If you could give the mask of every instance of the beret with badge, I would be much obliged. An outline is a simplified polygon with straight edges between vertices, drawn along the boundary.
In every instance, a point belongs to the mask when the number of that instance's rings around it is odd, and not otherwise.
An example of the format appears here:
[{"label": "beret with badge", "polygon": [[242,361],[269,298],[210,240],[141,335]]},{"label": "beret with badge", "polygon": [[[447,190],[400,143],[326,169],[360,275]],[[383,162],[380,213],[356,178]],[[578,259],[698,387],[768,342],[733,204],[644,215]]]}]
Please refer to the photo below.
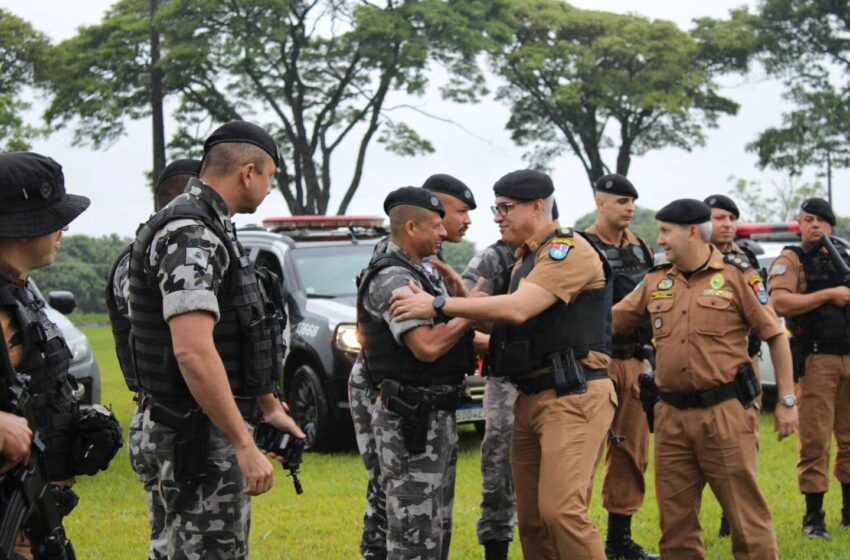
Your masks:
[{"label": "beret with badge", "polygon": [[526,169],[511,172],[500,178],[493,186],[493,191],[496,196],[503,196],[519,200],[532,200],[550,197],[554,192],[554,187],[551,179],[547,174],[534,170]]},{"label": "beret with badge", "polygon": [[280,166],[280,158],[276,143],[272,137],[263,129],[257,125],[245,121],[235,120],[222,125],[214,131],[206,140],[204,144],[204,157],[206,157],[213,146],[224,143],[243,143],[252,144],[262,149],[271,156],[276,166]]},{"label": "beret with badge", "polygon": [[450,195],[460,200],[468,205],[470,209],[475,209],[476,205],[474,197],[470,189],[460,180],[448,174],[434,174],[427,178],[421,187],[429,191],[442,193]]},{"label": "beret with badge", "polygon": [[392,208],[402,205],[408,205],[415,206],[429,210],[438,213],[442,219],[445,215],[445,210],[442,204],[436,196],[428,190],[418,187],[408,186],[399,188],[389,193],[385,199],[383,206],[385,213],[388,214]]},{"label": "beret with badge", "polygon": [[659,221],[681,225],[697,225],[710,221],[711,215],[711,208],[700,200],[686,198],[675,200],[664,207],[656,213],[655,219]]},{"label": "beret with badge", "polygon": [[727,196],[720,194],[708,196],[704,201],[710,208],[724,210],[733,214],[736,219],[740,218],[740,212],[738,207],[734,201]]},{"label": "beret with badge", "polygon": [[602,192],[622,196],[628,196],[637,199],[639,194],[632,183],[624,176],[617,174],[611,174],[600,177],[597,181],[594,188],[597,192]]},{"label": "beret with badge", "polygon": [[31,152],[8,152],[0,155],[0,238],[26,238],[39,237],[61,230],[77,217],[91,204],[87,197],[69,194],[65,191],[64,178],[61,165],[49,157]]},{"label": "beret with badge", "polygon": [[820,217],[832,226],[836,226],[836,218],[830,203],[822,198],[813,197],[804,201],[801,205],[801,210]]}]

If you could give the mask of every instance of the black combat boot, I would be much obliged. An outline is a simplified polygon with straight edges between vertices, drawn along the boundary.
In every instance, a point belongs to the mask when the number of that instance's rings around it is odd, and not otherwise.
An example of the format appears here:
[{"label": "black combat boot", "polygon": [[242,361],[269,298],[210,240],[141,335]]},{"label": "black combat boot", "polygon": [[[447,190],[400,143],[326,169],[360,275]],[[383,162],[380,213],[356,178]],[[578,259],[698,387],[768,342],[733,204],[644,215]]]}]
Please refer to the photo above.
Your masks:
[{"label": "black combat boot", "polygon": [[505,540],[505,541],[492,540],[490,541],[485,541],[483,544],[485,552],[485,560],[507,560],[510,541]]},{"label": "black combat boot", "polygon": [[803,522],[803,532],[810,540],[821,540],[830,541],[832,537],[826,532],[825,521],[825,513],[822,508],[823,503],[824,493],[806,493],[806,513]]},{"label": "black combat boot", "polygon": [[842,483],[842,495],[843,503],[841,512],[842,514],[841,526],[844,528],[850,527],[850,483]]},{"label": "black combat boot", "polygon": [[658,560],[660,556],[653,554],[647,553],[642,547],[632,540],[631,535],[631,516],[609,513],[608,520],[608,532],[606,542],[606,555],[609,560]]},{"label": "black combat boot", "polygon": [[729,537],[731,533],[728,519],[725,514],[721,516],[719,532],[718,534],[720,538]]}]

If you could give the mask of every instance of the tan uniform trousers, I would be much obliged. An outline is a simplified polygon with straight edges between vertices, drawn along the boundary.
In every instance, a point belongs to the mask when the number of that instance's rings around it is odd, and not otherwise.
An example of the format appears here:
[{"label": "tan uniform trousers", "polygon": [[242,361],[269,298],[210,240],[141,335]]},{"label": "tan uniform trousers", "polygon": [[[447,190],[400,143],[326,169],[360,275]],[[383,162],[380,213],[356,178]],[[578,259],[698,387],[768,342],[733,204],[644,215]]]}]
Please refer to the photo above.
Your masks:
[{"label": "tan uniform trousers", "polygon": [[737,399],[730,399],[710,408],[681,410],[662,402],[655,406],[655,460],[656,490],[662,534],[659,550],[663,559],[703,559],[705,555],[698,516],[704,487],[707,481],[730,523],[733,554],[736,559],[777,559],[778,552],[771,514],[757,483],[758,429],[758,408],[745,409]]},{"label": "tan uniform trousers", "polygon": [[524,558],[538,560],[568,559],[573,560],[605,560],[605,553],[600,534],[588,517],[593,478],[600,460],[604,442],[616,408],[616,395],[610,380],[589,380],[587,393],[557,397],[553,389],[530,395],[520,394],[514,405],[514,428],[512,440],[511,461],[516,493],[518,524]]},{"label": "tan uniform trousers", "polygon": [[608,368],[608,374],[614,385],[617,396],[618,405],[611,427],[615,435],[626,438],[617,446],[613,446],[609,440],[602,494],[604,508],[611,513],[630,516],[636,513],[643,504],[645,492],[644,474],[648,465],[649,443],[649,428],[639,395],[638,377],[644,370],[644,363],[636,359],[620,360],[612,359]]},{"label": "tan uniform trousers", "polygon": [[838,447],[834,471],[837,479],[843,483],[850,483],[850,356],[814,354],[808,357],[805,366],[805,373],[797,385],[799,423],[798,444],[800,459],[797,467],[799,488],[802,493],[824,493],[828,491],[830,446],[833,432],[836,438]]}]

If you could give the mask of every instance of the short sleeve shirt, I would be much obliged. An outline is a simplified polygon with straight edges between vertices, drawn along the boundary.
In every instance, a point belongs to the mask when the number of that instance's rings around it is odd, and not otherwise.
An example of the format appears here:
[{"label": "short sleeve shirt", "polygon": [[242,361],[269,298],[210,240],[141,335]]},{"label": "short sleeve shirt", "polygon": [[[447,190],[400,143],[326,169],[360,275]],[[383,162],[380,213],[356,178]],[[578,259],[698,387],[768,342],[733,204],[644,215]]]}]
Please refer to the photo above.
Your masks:
[{"label": "short sleeve shirt", "polygon": [[806,293],[807,287],[804,269],[802,264],[796,253],[789,249],[785,249],[780,254],[772,263],[769,269],[769,287],[771,294],[776,290],[784,290],[794,294],[799,294]]},{"label": "short sleeve shirt", "polygon": [[749,361],[746,338],[750,328],[763,341],[784,333],[780,322],[769,302],[763,278],[742,258],[745,270],[724,261],[721,252],[712,246],[709,261],[687,279],[675,266],[669,265],[655,268],[636,289],[613,308],[613,332],[622,335],[630,333],[649,316],[657,348],[657,365],[656,382],[661,390],[671,392],[689,392],[710,389],[734,380],[738,368]]}]

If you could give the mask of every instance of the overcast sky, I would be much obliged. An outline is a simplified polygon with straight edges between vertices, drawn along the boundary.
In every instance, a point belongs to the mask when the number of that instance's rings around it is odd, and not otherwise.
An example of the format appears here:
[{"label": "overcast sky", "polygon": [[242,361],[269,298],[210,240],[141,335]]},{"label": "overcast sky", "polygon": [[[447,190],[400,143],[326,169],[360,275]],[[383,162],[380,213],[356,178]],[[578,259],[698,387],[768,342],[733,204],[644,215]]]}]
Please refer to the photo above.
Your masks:
[{"label": "overcast sky", "polygon": [[[388,190],[405,184],[419,185],[431,173],[451,173],[470,185],[479,204],[468,237],[480,248],[492,242],[497,233],[488,208],[492,200],[492,184],[505,172],[524,167],[523,150],[513,145],[505,126],[509,112],[503,104],[490,99],[476,105],[461,105],[444,102],[436,94],[412,101],[423,111],[457,122],[452,124],[422,116],[412,111],[395,111],[393,116],[410,124],[433,143],[437,152],[426,157],[404,158],[389,154],[374,142],[367,156],[363,181],[348,210],[353,214],[381,214],[381,203]],[[764,128],[781,123],[780,113],[788,107],[781,98],[782,85],[757,73],[747,77],[733,76],[724,80],[721,93],[738,101],[741,106],[738,116],[720,118],[719,128],[707,131],[707,145],[690,153],[674,149],[660,150],[632,160],[629,176],[640,193],[639,205],[658,209],[672,199],[686,196],[702,198],[710,194],[730,191],[729,175],[760,181],[769,188],[772,181],[782,182],[781,174],[758,171],[754,156],[743,149]],[[33,143],[33,150],[52,156],[64,166],[68,191],[91,197],[92,207],[72,224],[70,233],[131,235],[136,225],[147,217],[152,204],[143,173],[151,167],[150,123],[146,120],[129,124],[127,135],[104,151],[71,147],[71,131],[63,131]],[[98,23],[111,0],[0,0],[1,6],[26,19],[56,42],[72,36],[79,25]],[[634,12],[655,19],[668,19],[688,30],[694,17],[724,17],[731,8],[744,4],[743,0],[716,0],[709,2],[658,0],[571,0],[576,7],[617,12]],[[566,154],[554,163],[552,173],[563,224],[568,224],[593,208],[585,175],[576,157]],[[281,193],[274,191],[253,216],[237,217],[237,224],[253,223],[266,217],[289,215]],[[850,194],[844,186],[850,175],[840,171],[833,176],[834,206],[838,214],[850,215]],[[353,167],[354,149],[337,155],[333,177],[339,186],[347,184]],[[335,212],[343,192],[339,187],[331,200],[331,210]],[[166,114],[166,135],[174,130]],[[44,103],[35,99],[35,117]],[[609,154],[605,161],[614,162],[614,157]]]}]

